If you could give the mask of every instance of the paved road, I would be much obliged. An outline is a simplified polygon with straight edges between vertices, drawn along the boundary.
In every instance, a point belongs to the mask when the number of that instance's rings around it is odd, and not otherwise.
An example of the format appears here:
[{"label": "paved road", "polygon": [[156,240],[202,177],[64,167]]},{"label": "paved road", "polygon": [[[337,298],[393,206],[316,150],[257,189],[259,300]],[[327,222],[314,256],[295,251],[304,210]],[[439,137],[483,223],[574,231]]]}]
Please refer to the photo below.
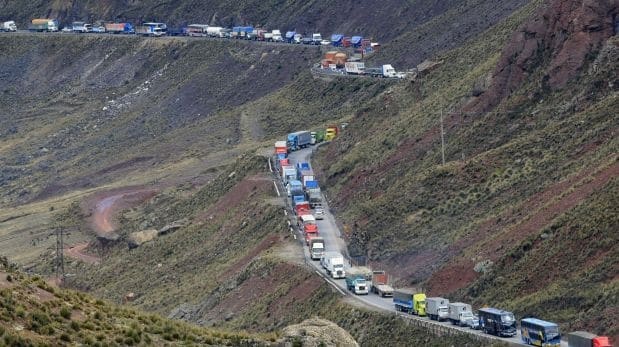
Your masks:
[{"label": "paved road", "polygon": [[[317,221],[319,233],[325,240],[326,251],[337,251],[343,254],[347,254],[347,249],[340,230],[338,228],[333,215],[329,209],[323,196],[325,208],[325,219]],[[306,246],[304,250],[306,258],[323,276],[328,281],[339,289],[343,293],[350,295],[366,305],[390,312],[396,313],[392,298],[383,298],[373,294],[365,296],[357,296],[347,292],[345,282],[343,279],[336,280],[328,277],[318,261],[313,261],[309,260],[309,253]],[[457,327],[447,322],[437,322],[429,320],[429,318],[423,318],[400,313],[397,313],[405,318],[422,320],[454,329],[458,330],[465,333],[483,335],[490,338],[494,338],[514,345],[527,346],[521,342],[519,331],[517,336],[512,338],[498,338],[485,334],[480,331],[467,328]],[[291,164],[294,165],[298,162],[309,162],[312,154],[313,148],[309,148],[291,153],[289,157]],[[303,235],[297,230],[297,237],[303,240]],[[567,347],[567,342],[563,341],[561,347]]]},{"label": "paved road", "polygon": [[[313,48],[328,47],[333,47],[331,46],[296,44],[292,44],[285,42],[272,42],[225,38],[211,37],[200,37],[178,36],[163,36],[161,37],[149,37],[160,40],[210,40],[223,41],[236,42],[250,44],[257,44],[273,46],[296,47],[301,48],[301,47],[313,49]],[[86,36],[105,37],[128,38],[133,38],[137,39],[142,38],[147,38],[146,36],[133,34],[121,34],[99,33],[85,33],[63,32],[33,32],[26,30],[19,30],[16,32],[0,32],[1,36],[24,35],[47,36],[53,35],[70,36]]]}]

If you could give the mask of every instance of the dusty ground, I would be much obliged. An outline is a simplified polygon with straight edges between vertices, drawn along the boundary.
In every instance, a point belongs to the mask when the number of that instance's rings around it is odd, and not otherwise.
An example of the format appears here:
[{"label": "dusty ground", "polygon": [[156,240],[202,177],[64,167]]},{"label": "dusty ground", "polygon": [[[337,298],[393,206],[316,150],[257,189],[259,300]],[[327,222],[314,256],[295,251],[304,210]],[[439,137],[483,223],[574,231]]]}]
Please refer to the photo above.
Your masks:
[{"label": "dusty ground", "polygon": [[87,215],[92,215],[89,222],[98,237],[112,238],[117,236],[115,232],[117,227],[114,218],[117,213],[122,210],[131,207],[136,206],[151,198],[157,194],[158,189],[151,187],[125,187],[97,193],[87,199],[84,203],[84,208],[87,212]]},{"label": "dusty ground", "polygon": [[101,262],[101,258],[97,256],[89,254],[86,251],[89,245],[89,242],[80,243],[70,246],[65,247],[64,256],[75,259],[80,260],[86,263],[96,265]]}]

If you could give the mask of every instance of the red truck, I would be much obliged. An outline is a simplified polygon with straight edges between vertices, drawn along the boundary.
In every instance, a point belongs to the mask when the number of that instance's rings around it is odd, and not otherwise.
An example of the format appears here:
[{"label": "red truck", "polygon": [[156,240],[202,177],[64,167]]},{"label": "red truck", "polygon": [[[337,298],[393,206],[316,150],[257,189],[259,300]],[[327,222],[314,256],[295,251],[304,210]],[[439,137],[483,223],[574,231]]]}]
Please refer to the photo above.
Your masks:
[{"label": "red truck", "polygon": [[306,233],[305,235],[305,239],[306,245],[308,245],[310,244],[310,240],[318,237],[318,233],[317,232],[315,233]]},{"label": "red truck", "polygon": [[295,204],[295,211],[298,217],[306,214],[311,214],[311,210],[310,207],[309,202],[305,201],[301,202],[299,202]]}]

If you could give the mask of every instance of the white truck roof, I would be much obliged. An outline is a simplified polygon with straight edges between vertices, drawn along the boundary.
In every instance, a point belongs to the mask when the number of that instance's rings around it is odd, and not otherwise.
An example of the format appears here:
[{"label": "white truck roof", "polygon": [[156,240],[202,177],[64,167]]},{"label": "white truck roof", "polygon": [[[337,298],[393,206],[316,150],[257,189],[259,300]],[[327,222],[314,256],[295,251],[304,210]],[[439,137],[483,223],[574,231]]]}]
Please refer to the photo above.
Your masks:
[{"label": "white truck roof", "polygon": [[276,141],[275,143],[275,147],[285,147],[287,146],[287,142],[285,141]]},{"label": "white truck roof", "polygon": [[308,214],[307,215],[303,215],[302,214],[301,219],[303,223],[314,222],[315,224],[316,220],[315,217],[312,215]]},{"label": "white truck roof", "polygon": [[343,259],[343,255],[340,252],[334,251],[327,251],[329,252],[325,252],[324,256],[325,258],[329,258],[342,257]]}]

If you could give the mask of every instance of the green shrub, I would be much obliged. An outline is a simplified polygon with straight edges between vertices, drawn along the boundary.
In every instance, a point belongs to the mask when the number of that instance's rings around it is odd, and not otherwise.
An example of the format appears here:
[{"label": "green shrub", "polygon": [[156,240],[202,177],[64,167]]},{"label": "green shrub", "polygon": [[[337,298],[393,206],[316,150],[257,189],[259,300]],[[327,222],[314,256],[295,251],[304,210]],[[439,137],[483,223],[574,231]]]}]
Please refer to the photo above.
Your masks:
[{"label": "green shrub", "polygon": [[70,319],[71,315],[71,311],[70,309],[66,307],[62,307],[60,310],[60,316],[67,320]]},{"label": "green shrub", "polygon": [[61,333],[60,340],[66,342],[71,342],[71,338],[67,333],[63,333],[62,335]]}]

